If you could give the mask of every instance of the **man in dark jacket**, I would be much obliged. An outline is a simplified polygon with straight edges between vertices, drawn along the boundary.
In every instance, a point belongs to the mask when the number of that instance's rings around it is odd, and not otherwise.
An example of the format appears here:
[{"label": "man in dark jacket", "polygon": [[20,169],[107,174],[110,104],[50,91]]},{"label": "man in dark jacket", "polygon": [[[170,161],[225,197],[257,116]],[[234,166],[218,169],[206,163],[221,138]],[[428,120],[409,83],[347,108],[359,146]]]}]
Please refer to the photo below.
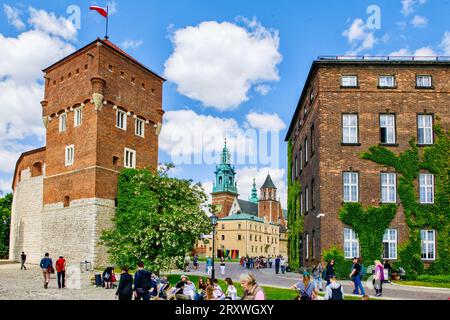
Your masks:
[{"label": "man in dark jacket", "polygon": [[[135,274],[134,281],[134,294],[135,300],[142,300],[146,301],[150,299],[150,295],[156,295],[156,284],[151,278],[151,273],[144,269],[144,264],[141,260],[138,264],[138,269]],[[152,292],[150,293],[150,289]]]},{"label": "man in dark jacket", "polygon": [[280,260],[280,256],[277,256],[275,260],[275,271],[277,275],[279,273],[281,258]]},{"label": "man in dark jacket", "polygon": [[44,288],[47,289],[48,289],[48,285],[50,280],[50,273],[53,273],[53,265],[52,260],[49,256],[49,253],[45,253],[44,259],[43,257],[40,262],[40,266],[43,272],[44,280]]},{"label": "man in dark jacket", "polygon": [[123,267],[122,270],[120,277],[118,288],[116,292],[116,296],[118,297],[118,300],[130,300],[132,299],[133,291],[133,277],[129,274],[129,270],[128,267]]},{"label": "man in dark jacket", "polygon": [[26,254],[23,252],[22,251],[21,258],[21,270],[24,270],[22,269],[26,270],[25,261],[26,263]]}]

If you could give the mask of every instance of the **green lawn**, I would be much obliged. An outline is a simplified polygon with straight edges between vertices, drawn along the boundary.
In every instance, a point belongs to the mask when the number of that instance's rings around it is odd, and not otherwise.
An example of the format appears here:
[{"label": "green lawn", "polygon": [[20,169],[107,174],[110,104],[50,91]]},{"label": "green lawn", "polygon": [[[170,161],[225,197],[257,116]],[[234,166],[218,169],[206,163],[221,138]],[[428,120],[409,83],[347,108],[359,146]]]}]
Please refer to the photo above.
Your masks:
[{"label": "green lawn", "polygon": [[402,285],[417,286],[426,287],[445,288],[449,288],[450,290],[450,283],[436,283],[432,282],[416,281],[405,281],[401,280],[403,281],[393,281],[395,284]]},{"label": "green lawn", "polygon": [[[297,296],[296,292],[292,289],[285,289],[265,286],[261,286],[264,290],[267,300],[293,300]],[[171,285],[175,285],[176,283],[180,281],[180,275],[168,275],[168,279]],[[235,282],[234,284],[238,292],[238,296],[243,297],[243,290],[240,283]],[[189,279],[194,282],[198,289],[198,284],[199,276],[189,276]],[[219,280],[219,285],[221,286],[222,290],[226,291],[227,285],[224,280]],[[361,297],[355,297],[345,296],[345,300],[361,300]],[[324,293],[320,293],[319,295],[324,296]]]}]

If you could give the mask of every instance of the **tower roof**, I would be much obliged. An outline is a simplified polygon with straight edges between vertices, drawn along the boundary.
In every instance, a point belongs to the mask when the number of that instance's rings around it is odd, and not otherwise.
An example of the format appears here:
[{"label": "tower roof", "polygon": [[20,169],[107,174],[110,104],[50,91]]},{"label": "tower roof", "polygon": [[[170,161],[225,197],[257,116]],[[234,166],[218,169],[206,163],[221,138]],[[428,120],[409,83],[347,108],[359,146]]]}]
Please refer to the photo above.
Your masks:
[{"label": "tower roof", "polygon": [[251,196],[249,197],[249,201],[254,203],[258,203],[258,198],[256,185],[255,178],[253,178],[253,186],[251,192]]},{"label": "tower roof", "polygon": [[270,176],[270,174],[268,174],[264,183],[261,188],[264,188],[277,189],[272,180]]}]

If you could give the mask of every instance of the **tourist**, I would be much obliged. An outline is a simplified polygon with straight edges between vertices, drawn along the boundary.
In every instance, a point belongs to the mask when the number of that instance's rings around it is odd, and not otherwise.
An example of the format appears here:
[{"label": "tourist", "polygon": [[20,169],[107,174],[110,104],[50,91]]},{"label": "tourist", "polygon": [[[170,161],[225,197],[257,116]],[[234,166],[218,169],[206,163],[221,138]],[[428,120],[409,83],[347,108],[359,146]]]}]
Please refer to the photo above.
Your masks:
[{"label": "tourist", "polygon": [[203,300],[206,294],[206,291],[207,285],[204,280],[204,279],[200,277],[199,279],[198,288],[198,300]]},{"label": "tourist", "polygon": [[105,289],[111,289],[113,284],[112,279],[114,272],[114,268],[110,266],[105,269],[102,275],[103,280]]},{"label": "tourist", "polygon": [[237,300],[237,290],[233,283],[232,279],[228,277],[228,278],[225,279],[225,281],[227,284],[228,285],[226,293],[226,297],[232,300]]},{"label": "tourist", "polygon": [[271,270],[273,265],[273,261],[272,257],[269,257],[268,264],[269,262],[269,267]]},{"label": "tourist", "polygon": [[209,256],[206,261],[206,271],[208,276],[211,276],[212,272],[212,260]]},{"label": "tourist", "polygon": [[206,289],[206,293],[205,300],[217,300],[214,296],[214,287],[212,285],[208,285]]},{"label": "tourist", "polygon": [[343,300],[344,298],[344,293],[343,286],[337,282],[336,276],[332,275],[330,279],[330,284],[326,287],[324,300]]},{"label": "tourist", "polygon": [[213,286],[213,284],[211,278],[207,278],[206,281],[206,286]]},{"label": "tourist", "polygon": [[242,299],[245,300],[265,300],[265,296],[264,292],[260,286],[256,283],[256,278],[254,274],[253,273],[249,273],[247,274],[243,274],[240,276],[240,280],[242,287],[244,290],[244,295]]},{"label": "tourist", "polygon": [[276,274],[279,274],[280,264],[280,258],[278,255],[275,260],[275,270]]},{"label": "tourist", "polygon": [[379,260],[375,260],[375,264],[374,283],[374,288],[376,293],[376,297],[378,297],[382,296],[382,286],[384,279],[384,269],[383,265]]},{"label": "tourist", "polygon": [[227,297],[226,296],[219,284],[217,278],[213,279],[212,281],[214,289],[214,296],[216,299],[217,300],[223,300]]},{"label": "tourist", "polygon": [[387,281],[388,283],[391,278],[392,273],[393,269],[391,265],[387,259],[384,264],[384,269],[387,269],[387,279],[385,279],[386,283]]},{"label": "tourist", "polygon": [[224,276],[225,274],[225,260],[222,256],[220,259],[220,263],[221,275]]},{"label": "tourist", "polygon": [[324,271],[321,263],[319,262],[320,263],[316,266],[313,266],[312,271],[312,275],[314,284],[316,289],[317,289],[321,292],[323,291],[322,286],[322,275],[323,271]]},{"label": "tourist", "polygon": [[190,264],[190,259],[189,255],[186,255],[184,259],[184,272],[190,272],[190,268],[189,270]]},{"label": "tourist", "polygon": [[155,285],[157,284],[151,279],[151,273],[144,269],[144,264],[141,260],[138,263],[138,268],[134,276],[134,290],[133,292],[135,300],[141,300],[148,301],[150,298],[150,290],[156,291]]},{"label": "tourist", "polygon": [[282,274],[285,274],[286,268],[286,261],[283,256],[282,258],[281,256],[280,262],[280,266]]},{"label": "tourist", "polygon": [[316,300],[317,298],[317,291],[314,285],[315,284],[310,281],[310,273],[308,272],[304,272],[303,275],[303,281],[293,285],[292,287],[297,290],[299,294],[298,299],[299,300]]},{"label": "tourist", "polygon": [[334,258],[333,260],[332,258],[328,263],[325,270],[325,279],[327,283],[327,286],[330,285],[330,281],[331,277],[335,276],[334,266],[335,262]]},{"label": "tourist", "polygon": [[45,253],[44,258],[42,258],[40,262],[40,266],[43,272],[44,280],[44,288],[47,289],[50,281],[50,274],[54,272],[52,259],[49,257],[49,253]]},{"label": "tourist", "polygon": [[22,250],[21,257],[21,270],[26,270],[25,261],[26,263],[26,255]]},{"label": "tourist", "polygon": [[361,291],[361,295],[365,295],[364,287],[363,286],[361,280],[361,268],[362,268],[358,258],[354,256],[353,261],[353,263],[351,271],[349,278],[353,281],[354,285],[354,289],[353,294],[358,295],[360,294],[359,289]]},{"label": "tourist", "polygon": [[57,277],[58,287],[59,289],[64,288],[65,288],[65,274],[66,260],[62,257],[64,256],[59,256],[59,258],[56,262],[55,267],[56,265]]},{"label": "tourist", "polygon": [[122,268],[122,272],[120,275],[119,284],[116,293],[118,300],[132,300],[133,290],[132,286],[133,284],[133,279],[132,275],[129,274],[129,269],[128,267],[124,267]]},{"label": "tourist", "polygon": [[183,293],[177,293],[176,296],[177,300],[196,300],[197,297],[196,293],[196,289],[195,285],[186,275],[182,275],[180,278],[181,281],[176,285],[176,288],[181,289]]},{"label": "tourist", "polygon": [[198,257],[196,253],[193,258],[193,266],[195,271],[199,270],[198,269]]}]

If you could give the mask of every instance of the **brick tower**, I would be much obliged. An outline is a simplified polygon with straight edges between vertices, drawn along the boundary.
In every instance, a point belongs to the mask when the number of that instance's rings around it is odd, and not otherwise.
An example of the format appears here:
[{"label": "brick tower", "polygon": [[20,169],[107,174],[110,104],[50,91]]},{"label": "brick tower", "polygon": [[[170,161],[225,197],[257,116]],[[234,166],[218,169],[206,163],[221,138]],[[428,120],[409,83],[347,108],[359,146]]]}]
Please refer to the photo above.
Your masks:
[{"label": "brick tower", "polygon": [[280,203],[277,199],[277,189],[271,178],[269,174],[268,174],[264,183],[260,189],[260,198],[258,204],[258,216],[262,218],[266,217],[269,222],[277,223],[281,223],[281,220],[283,220],[282,211]]},{"label": "brick tower", "polygon": [[[158,159],[158,137],[161,127],[163,113],[162,104],[162,94],[164,79],[159,76],[121,50],[107,39],[98,39],[45,69],[45,96],[42,102],[42,116],[46,131],[47,147],[37,153],[41,158],[37,160],[33,151],[21,156],[17,164],[13,185],[14,193],[10,259],[17,259],[21,251],[26,251],[34,258],[47,251],[54,255],[64,255],[70,264],[86,260],[91,261],[96,265],[104,265],[107,260],[105,250],[99,244],[99,238],[105,228],[112,226],[111,219],[114,215],[118,176],[122,168],[156,168]],[[33,219],[36,232],[28,233],[22,230],[28,219]],[[40,196],[31,203],[24,203],[26,197],[24,193],[31,190]],[[26,173],[33,170],[36,161],[41,165],[41,174],[37,176]],[[41,243],[32,247],[26,246],[29,242]],[[40,176],[41,182],[31,181]]]}]

